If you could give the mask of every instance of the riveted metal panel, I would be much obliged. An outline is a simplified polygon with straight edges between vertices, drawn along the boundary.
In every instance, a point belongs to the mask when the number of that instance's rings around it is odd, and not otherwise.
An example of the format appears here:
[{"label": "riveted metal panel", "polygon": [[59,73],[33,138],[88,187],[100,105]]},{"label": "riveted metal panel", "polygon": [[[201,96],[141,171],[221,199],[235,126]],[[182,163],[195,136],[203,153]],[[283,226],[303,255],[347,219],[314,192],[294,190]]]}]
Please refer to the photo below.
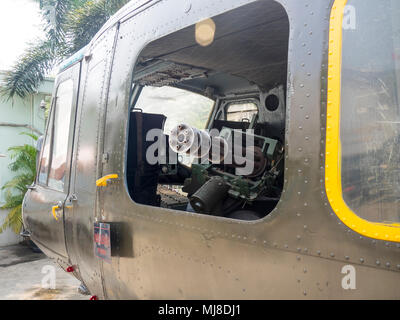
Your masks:
[{"label": "riveted metal panel", "polygon": [[101,137],[100,133],[104,116],[105,105],[108,89],[108,76],[111,67],[112,53],[116,28],[111,28],[100,37],[97,41],[89,46],[86,52],[82,68],[81,92],[78,112],[76,136],[74,149],[73,186],[73,193],[77,198],[66,223],[68,224],[67,241],[67,246],[72,264],[74,264],[79,275],[91,292],[95,292],[97,296],[102,297],[101,266],[94,256],[93,234],[93,226],[96,219],[95,215],[97,206],[96,201],[96,188],[98,153]]},{"label": "riveted metal panel", "polygon": [[[65,241],[64,222],[67,211],[65,207],[65,202],[71,186],[70,182],[72,157],[73,141],[75,126],[75,122],[71,120],[64,134],[68,136],[65,154],[66,158],[64,164],[63,190],[56,190],[55,188],[49,187],[47,182],[39,181],[40,173],[38,172],[34,185],[28,191],[25,196],[23,204],[23,218],[25,229],[29,231],[32,239],[49,257],[56,259],[59,264],[68,266],[69,260]],[[76,113],[76,103],[78,96],[80,69],[79,61],[75,66],[64,71],[58,75],[54,89],[53,97],[57,95],[59,86],[66,82],[70,81],[73,86],[69,93],[71,98],[70,115],[65,115],[74,120]],[[49,144],[54,144],[54,140],[55,120],[56,102],[56,98],[52,99],[52,107],[47,124],[45,139],[51,139]],[[57,211],[51,210],[57,205]],[[59,112],[66,112],[61,108]],[[51,146],[50,152],[54,152]]]},{"label": "riveted metal panel", "polygon": [[[110,187],[101,191],[104,202],[102,214],[105,221],[118,222],[123,225],[121,236],[124,240],[126,252],[120,257],[114,257],[111,264],[104,266],[105,288],[108,298],[325,298],[397,297],[398,289],[392,286],[390,290],[376,289],[375,274],[383,274],[379,279],[389,286],[398,278],[398,248],[393,244],[361,238],[340,223],[328,204],[324,191],[324,147],[325,126],[327,42],[331,1],[281,1],[280,2],[287,11],[290,20],[289,63],[287,98],[286,153],[285,187],[281,200],[275,210],[263,220],[250,223],[150,207],[133,203],[126,191],[123,178],[111,183]],[[159,2],[121,24],[116,49],[110,85],[105,136],[105,150],[111,158],[103,169],[103,174],[116,173],[124,178],[125,148],[130,80],[137,57],[147,43],[204,19],[253,1],[211,1],[195,2],[181,9],[172,0]],[[355,265],[361,290],[345,291],[341,286],[341,268],[348,264]],[[377,260],[382,261],[379,269],[374,269]]]},{"label": "riveted metal panel", "polygon": [[[332,210],[325,193],[324,176],[329,18],[333,1],[309,0],[278,0],[288,14],[290,25],[286,117],[285,184],[281,199],[271,214],[259,221],[249,222],[232,220],[135,204],[127,193],[125,177],[127,127],[132,73],[139,54],[148,43],[199,21],[254,2],[247,0],[209,0],[186,2],[183,7],[180,0],[151,1],[132,2],[113,18],[90,46],[91,58],[83,64],[82,101],[76,152],[75,193],[80,197],[70,222],[72,231],[67,233],[67,245],[71,258],[79,267],[80,275],[93,293],[104,298],[164,299],[263,298],[348,298],[399,298],[400,249],[398,244],[362,237],[343,225]],[[113,256],[110,264],[96,260],[92,248],[93,224],[96,219],[118,225],[118,236],[122,240],[119,256]],[[342,268],[346,265],[353,265],[357,273],[357,290],[345,290],[342,286]],[[107,187],[96,190],[94,180],[108,174],[119,174],[119,179],[111,181]],[[108,161],[100,164],[103,154],[107,154]],[[137,10],[141,3],[147,6]],[[257,0],[267,4],[270,0]]]}]

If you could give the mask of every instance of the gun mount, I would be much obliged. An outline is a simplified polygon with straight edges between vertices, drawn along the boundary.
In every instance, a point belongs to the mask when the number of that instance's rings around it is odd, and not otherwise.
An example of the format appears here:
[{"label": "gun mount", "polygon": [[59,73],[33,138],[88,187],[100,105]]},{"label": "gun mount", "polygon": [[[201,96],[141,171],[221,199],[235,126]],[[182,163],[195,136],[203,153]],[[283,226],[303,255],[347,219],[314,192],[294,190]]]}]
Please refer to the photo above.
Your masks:
[{"label": "gun mount", "polygon": [[280,190],[277,186],[279,178],[282,174],[283,147],[278,140],[253,134],[252,130],[242,131],[224,127],[218,135],[212,135],[205,131],[182,124],[172,130],[169,140],[170,148],[179,154],[191,155],[198,163],[193,163],[190,178],[185,179],[182,191],[187,193],[192,208],[197,212],[221,216],[229,214],[240,207],[251,206],[256,202],[278,201],[280,194]]}]

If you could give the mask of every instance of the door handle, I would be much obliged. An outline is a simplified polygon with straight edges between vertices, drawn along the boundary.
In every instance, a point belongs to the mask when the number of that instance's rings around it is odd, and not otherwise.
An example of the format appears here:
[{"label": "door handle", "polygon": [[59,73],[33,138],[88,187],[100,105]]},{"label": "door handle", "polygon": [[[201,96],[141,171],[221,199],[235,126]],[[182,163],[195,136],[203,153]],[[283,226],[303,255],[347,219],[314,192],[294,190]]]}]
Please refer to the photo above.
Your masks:
[{"label": "door handle", "polygon": [[112,179],[118,179],[118,174],[109,174],[111,175],[107,175],[101,178],[96,181],[96,186],[98,187],[103,186],[107,186],[107,182]]},{"label": "door handle", "polygon": [[58,218],[56,212],[57,210],[62,209],[63,205],[63,204],[60,200],[57,205],[52,207],[52,214],[55,220],[58,221]]}]

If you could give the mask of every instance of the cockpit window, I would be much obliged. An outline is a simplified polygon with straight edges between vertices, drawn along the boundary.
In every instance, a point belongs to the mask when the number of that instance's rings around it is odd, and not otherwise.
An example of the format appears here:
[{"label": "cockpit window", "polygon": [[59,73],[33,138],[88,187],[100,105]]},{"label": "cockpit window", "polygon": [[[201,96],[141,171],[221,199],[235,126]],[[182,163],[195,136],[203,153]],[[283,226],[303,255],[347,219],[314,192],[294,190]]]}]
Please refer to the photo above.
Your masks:
[{"label": "cockpit window", "polygon": [[73,82],[71,79],[63,82],[59,85],[50,117],[41,159],[38,180],[40,184],[46,185],[55,190],[64,191],[65,180],[67,165],[67,158],[71,115],[73,103]]},{"label": "cockpit window", "polygon": [[400,154],[398,150],[400,141],[400,106],[399,102],[400,86],[400,2],[392,0],[349,0],[345,12],[343,27],[343,37],[340,133],[342,165],[341,173],[343,198],[348,206],[361,218],[374,222],[400,222],[400,203],[399,199],[400,189]]},{"label": "cockpit window", "polygon": [[42,153],[40,161],[40,165],[39,169],[38,180],[39,184],[45,185],[47,184],[48,174],[50,159],[50,154],[51,136],[51,132],[53,125],[53,113],[51,113],[51,114],[48,121],[49,121],[48,128],[44,139],[44,143],[42,146]]},{"label": "cockpit window", "polygon": [[158,87],[147,86],[143,88],[135,107],[135,109],[141,109],[144,113],[161,114],[166,115],[166,119],[164,127],[164,133],[169,134],[173,128],[182,123],[201,129],[205,128],[211,111],[214,105],[214,100],[208,98],[204,96],[185,90],[168,86]]},{"label": "cockpit window", "polygon": [[247,122],[251,122],[254,116],[258,114],[258,109],[256,104],[254,103],[231,103],[227,108],[226,115],[227,113],[227,121]]}]

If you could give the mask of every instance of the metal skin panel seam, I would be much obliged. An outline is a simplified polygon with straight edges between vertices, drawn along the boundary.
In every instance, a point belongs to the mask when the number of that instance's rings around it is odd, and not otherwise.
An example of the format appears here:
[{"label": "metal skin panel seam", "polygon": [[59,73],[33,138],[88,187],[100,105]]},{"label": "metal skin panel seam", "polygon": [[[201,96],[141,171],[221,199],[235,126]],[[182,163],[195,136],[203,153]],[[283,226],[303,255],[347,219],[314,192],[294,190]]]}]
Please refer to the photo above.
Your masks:
[{"label": "metal skin panel seam", "polygon": [[[324,254],[324,251],[321,255],[321,251],[315,248],[310,247],[308,251],[311,252],[317,252],[315,253],[314,253],[316,257],[320,257],[324,255],[325,253],[325,258],[329,259],[333,259],[331,253],[337,250],[327,250]],[[144,33],[140,35],[135,37],[133,40],[138,40],[143,37]],[[358,258],[355,259],[353,258],[354,254],[351,254],[351,261],[356,262],[358,261]],[[334,259],[338,259],[338,255],[337,254],[335,255],[334,253]],[[177,223],[178,226],[184,227],[185,226],[181,223],[182,224]],[[159,220],[155,219],[156,222],[160,222],[161,224],[162,219]],[[200,217],[191,217],[194,219],[200,219]],[[347,229],[342,229],[344,230],[340,232],[347,232]],[[300,248],[302,253],[304,249],[308,249],[306,248]],[[279,208],[276,208],[275,211],[279,211]],[[243,236],[242,239],[245,238],[246,240],[246,236]],[[349,261],[345,259],[341,261]],[[367,263],[371,262],[367,259]],[[123,34],[124,38],[127,35]],[[138,206],[139,209],[142,206]],[[336,219],[332,220],[336,222]],[[281,214],[282,212],[278,213]],[[228,233],[227,236],[229,236]],[[272,245],[272,240],[271,243]]]},{"label": "metal skin panel seam", "polygon": [[[181,6],[174,7],[175,0],[158,2],[124,21],[138,1],[122,9],[123,17],[119,14],[111,20],[114,25],[123,18],[117,42],[110,51],[111,27],[88,46],[93,60],[82,61],[81,98],[76,137],[76,159],[81,155],[84,133],[96,129],[95,163],[88,169],[98,179],[106,173],[119,173],[120,179],[111,182],[106,189],[96,191],[94,197],[78,198],[82,203],[97,202],[93,212],[85,212],[86,217],[79,217],[74,228],[85,230],[96,218],[109,222],[119,222],[126,226],[121,235],[133,248],[130,256],[112,257],[112,264],[98,263],[77,247],[72,247],[75,262],[89,261],[97,266],[89,274],[85,272],[84,281],[95,294],[105,298],[196,298],[233,296],[243,298],[337,298],[372,297],[378,281],[372,274],[380,275],[386,286],[392,285],[387,292],[388,297],[396,296],[396,280],[400,271],[399,248],[392,243],[364,238],[346,227],[331,210],[324,192],[325,129],[326,77],[327,70],[329,17],[332,1],[311,0],[307,1],[290,0],[278,1],[287,11],[289,22],[289,41],[286,131],[286,161],[285,182],[281,200],[271,214],[262,220],[253,222],[237,221],[134,204],[125,187],[126,129],[131,76],[142,49],[150,43],[207,17],[221,14],[228,10],[257,2],[250,0],[231,0],[192,2],[188,12]],[[340,286],[340,267],[352,263],[360,272],[358,278],[365,291],[344,291]],[[97,112],[97,128],[87,128],[84,119],[95,108]],[[96,66],[103,63],[102,79],[91,77],[90,73],[101,74]],[[110,156],[106,163],[100,164],[103,151]],[[90,234],[84,233],[86,242],[93,242]],[[91,86],[101,93],[94,97]],[[321,285],[334,280],[334,286]],[[279,284],[278,275],[284,278]]]}]

